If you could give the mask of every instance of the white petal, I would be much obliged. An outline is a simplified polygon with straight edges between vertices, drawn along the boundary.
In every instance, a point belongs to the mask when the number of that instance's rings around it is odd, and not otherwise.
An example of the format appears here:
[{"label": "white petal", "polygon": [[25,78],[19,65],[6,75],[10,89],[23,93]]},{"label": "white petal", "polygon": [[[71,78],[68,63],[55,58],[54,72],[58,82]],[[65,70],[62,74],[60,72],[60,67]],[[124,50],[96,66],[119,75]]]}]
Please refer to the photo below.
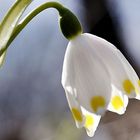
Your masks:
[{"label": "white petal", "polygon": [[87,132],[87,135],[90,137],[94,136],[96,130],[100,121],[101,116],[99,115],[94,114],[87,111],[86,109],[82,108],[82,111],[86,119],[85,124],[84,126]]},{"label": "white petal", "polygon": [[124,114],[126,110],[126,108],[128,104],[128,97],[127,96],[123,94],[113,86],[112,85],[113,90],[112,91],[112,96],[111,101],[108,107],[108,110],[119,114]]},{"label": "white petal", "polygon": [[92,46],[93,44],[82,35],[80,35],[75,39],[70,42],[67,48],[64,61],[62,77],[62,84],[65,90],[68,87],[70,87],[76,91],[74,94],[76,94],[77,99],[83,107],[87,109],[88,111],[103,115],[106,110],[108,105],[111,98],[111,87],[110,78],[105,66],[102,62],[102,60],[97,56],[95,52],[97,50],[92,50]]},{"label": "white petal", "polygon": [[139,99],[140,101],[140,91],[139,78],[137,74],[130,64],[129,63],[125,58],[119,50],[118,55],[118,56],[122,62],[126,71],[129,76],[129,77],[134,84],[134,85],[136,89],[135,93],[136,91],[136,99]]},{"label": "white petal", "polygon": [[110,75],[112,84],[117,88],[123,92],[129,97],[131,98],[135,98],[136,97],[135,88],[136,83],[135,82],[136,78],[136,74],[133,69],[125,58],[119,50],[113,45],[107,41],[99,37],[92,35],[88,34],[84,34],[85,37],[91,42],[92,42],[93,50],[97,50],[96,52],[98,56],[102,59],[108,70]]},{"label": "white petal", "polygon": [[66,97],[71,111],[76,124],[77,128],[80,128],[84,126],[85,120],[85,119],[82,113],[81,107],[77,101],[74,95],[72,95],[70,90],[72,90],[70,87],[68,92],[68,90],[64,91],[66,92]]}]

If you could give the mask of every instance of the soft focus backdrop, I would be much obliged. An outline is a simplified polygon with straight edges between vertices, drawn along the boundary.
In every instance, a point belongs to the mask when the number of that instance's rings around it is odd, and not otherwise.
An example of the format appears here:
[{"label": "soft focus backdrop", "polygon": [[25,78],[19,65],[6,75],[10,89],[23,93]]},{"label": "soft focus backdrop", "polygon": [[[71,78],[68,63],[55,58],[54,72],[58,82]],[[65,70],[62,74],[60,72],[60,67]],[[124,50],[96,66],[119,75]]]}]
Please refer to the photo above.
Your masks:
[{"label": "soft focus backdrop", "polygon": [[[87,140],[91,139],[96,140],[140,140],[140,123],[139,121],[140,113],[139,109],[140,103],[134,99],[130,101],[126,114],[121,116],[108,112],[102,120],[96,132],[95,137],[91,138],[87,137],[85,131],[82,129],[77,129],[75,125],[66,100],[64,91],[61,85],[61,73],[64,54],[68,41],[64,38],[59,29],[58,20],[58,14],[56,10],[52,9],[48,9],[40,14],[35,18],[28,25],[14,41],[8,50],[6,60],[4,65],[0,71],[0,140]],[[118,0],[68,0],[70,1],[60,0],[60,2],[72,10],[79,18],[84,28],[84,32],[90,32],[106,39],[116,45],[126,56],[137,71],[137,73],[140,73],[140,57],[139,53],[140,47],[140,11],[139,7],[140,3],[138,0],[134,2],[130,0],[116,1]],[[0,0],[0,21],[8,9],[15,0]],[[26,11],[24,15],[40,4],[48,0],[35,0]]]}]

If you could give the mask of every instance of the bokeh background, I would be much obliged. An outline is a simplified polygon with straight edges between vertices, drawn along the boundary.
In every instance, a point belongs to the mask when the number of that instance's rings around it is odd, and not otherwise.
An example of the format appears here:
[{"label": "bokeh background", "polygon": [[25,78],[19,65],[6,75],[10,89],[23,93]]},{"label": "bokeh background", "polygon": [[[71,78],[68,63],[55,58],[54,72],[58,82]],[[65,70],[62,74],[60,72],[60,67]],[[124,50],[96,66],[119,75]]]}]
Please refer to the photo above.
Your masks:
[{"label": "bokeh background", "polygon": [[[68,41],[63,36],[60,31],[58,23],[58,14],[56,10],[52,9],[48,9],[41,13],[35,18],[28,25],[13,42],[9,48],[4,66],[0,69],[0,140],[90,140],[88,139],[97,140],[140,140],[140,105],[139,101],[134,100],[130,100],[128,108],[125,115],[120,116],[109,112],[104,116],[93,138],[89,138],[86,134],[85,130],[76,128],[66,100],[64,91],[61,84],[61,74],[64,55]],[[140,1],[138,0],[133,1],[131,0],[125,0],[121,1],[115,0],[71,0],[67,1],[63,0],[58,0],[63,4],[73,11],[81,21],[85,32],[90,32],[106,39],[118,47],[123,53],[134,67],[138,74],[140,74],[140,54],[139,56],[140,48],[140,7],[139,9]],[[1,21],[6,12],[15,0],[0,0],[0,19]],[[35,0],[28,8],[25,13],[24,16],[35,7],[49,0]]]}]

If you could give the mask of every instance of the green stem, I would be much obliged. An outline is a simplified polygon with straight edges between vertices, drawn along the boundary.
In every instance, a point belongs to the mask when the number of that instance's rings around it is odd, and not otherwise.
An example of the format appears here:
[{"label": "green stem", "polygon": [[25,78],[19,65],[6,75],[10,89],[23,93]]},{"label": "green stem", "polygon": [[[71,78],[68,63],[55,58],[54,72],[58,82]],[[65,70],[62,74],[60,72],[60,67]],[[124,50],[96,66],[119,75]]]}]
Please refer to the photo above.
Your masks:
[{"label": "green stem", "polygon": [[20,22],[15,31],[13,35],[12,34],[13,38],[12,36],[13,40],[20,32],[21,30],[22,32],[22,30],[33,18],[41,12],[49,8],[55,8],[60,12],[58,13],[62,13],[64,8],[62,5],[56,2],[49,2],[45,3],[37,8],[35,9],[31,12]]},{"label": "green stem", "polygon": [[[80,33],[82,32],[82,28],[79,21],[78,20],[74,14],[69,10],[62,5],[56,2],[49,2],[45,3],[35,9],[31,12],[18,24],[13,33],[7,44],[7,46],[1,51],[0,55],[2,55],[3,52],[8,48],[11,43],[16,37],[30,21],[37,15],[44,10],[49,8],[53,8],[57,9],[61,18],[60,19],[60,26],[63,33],[65,37],[69,39],[73,37],[72,35],[75,34],[75,36]],[[67,35],[67,32],[72,32],[73,33],[68,33]],[[70,24],[67,28],[66,25],[67,25]],[[67,30],[68,28],[68,31]]]},{"label": "green stem", "polygon": [[7,44],[4,48],[2,48],[0,52],[0,56],[2,55],[4,51],[6,51],[9,46],[16,37],[24,28],[34,17],[44,10],[48,8],[53,7],[59,10],[60,9],[64,8],[63,7],[61,4],[54,2],[49,2],[47,3],[46,3],[38,7],[32,11],[18,24],[13,33]]}]

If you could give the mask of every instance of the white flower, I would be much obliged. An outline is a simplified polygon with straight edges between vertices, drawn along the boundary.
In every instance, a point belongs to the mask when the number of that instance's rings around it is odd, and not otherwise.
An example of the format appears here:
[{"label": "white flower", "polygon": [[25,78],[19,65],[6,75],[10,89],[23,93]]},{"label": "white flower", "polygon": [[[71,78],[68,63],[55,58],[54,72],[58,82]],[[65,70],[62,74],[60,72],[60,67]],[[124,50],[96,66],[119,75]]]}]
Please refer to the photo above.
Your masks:
[{"label": "white flower", "polygon": [[133,98],[140,99],[140,82],[138,77],[136,73],[129,63],[125,58],[121,52],[113,45],[107,41],[97,36],[86,33],[79,35],[71,40],[70,41],[66,50],[64,61],[62,76],[62,84],[65,90],[70,109],[74,117],[76,124],[78,128],[85,127],[89,136],[93,136],[96,129],[100,120],[100,118],[107,110],[121,114],[125,112],[128,102],[128,97]]}]

